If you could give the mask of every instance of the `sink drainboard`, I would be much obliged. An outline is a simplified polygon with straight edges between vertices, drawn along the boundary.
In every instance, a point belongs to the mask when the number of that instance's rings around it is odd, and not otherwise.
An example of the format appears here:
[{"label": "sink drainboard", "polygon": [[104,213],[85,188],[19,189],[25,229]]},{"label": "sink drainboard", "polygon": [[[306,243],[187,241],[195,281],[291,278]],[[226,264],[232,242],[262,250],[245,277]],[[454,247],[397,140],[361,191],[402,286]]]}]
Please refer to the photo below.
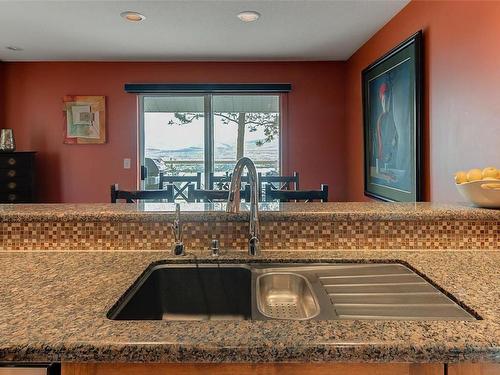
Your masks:
[{"label": "sink drainboard", "polygon": [[420,319],[473,320],[474,318],[457,304],[423,278],[405,266],[398,264],[373,264],[369,265],[349,265],[336,267],[315,273],[329,297],[339,319],[386,319],[411,320]]}]

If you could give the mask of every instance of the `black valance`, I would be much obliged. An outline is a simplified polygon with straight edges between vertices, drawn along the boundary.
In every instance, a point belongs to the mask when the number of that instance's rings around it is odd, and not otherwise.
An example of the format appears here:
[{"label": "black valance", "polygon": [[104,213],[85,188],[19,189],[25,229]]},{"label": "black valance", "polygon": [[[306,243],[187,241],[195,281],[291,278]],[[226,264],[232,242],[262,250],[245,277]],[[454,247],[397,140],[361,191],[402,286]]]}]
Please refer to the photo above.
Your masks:
[{"label": "black valance", "polygon": [[127,93],[135,93],[139,94],[154,93],[182,92],[191,93],[212,93],[216,92],[225,93],[246,93],[250,92],[267,93],[283,93],[291,91],[291,84],[282,84],[284,83],[274,84],[246,83],[238,84],[207,84],[189,83],[185,84],[173,83],[127,83],[124,88]]}]

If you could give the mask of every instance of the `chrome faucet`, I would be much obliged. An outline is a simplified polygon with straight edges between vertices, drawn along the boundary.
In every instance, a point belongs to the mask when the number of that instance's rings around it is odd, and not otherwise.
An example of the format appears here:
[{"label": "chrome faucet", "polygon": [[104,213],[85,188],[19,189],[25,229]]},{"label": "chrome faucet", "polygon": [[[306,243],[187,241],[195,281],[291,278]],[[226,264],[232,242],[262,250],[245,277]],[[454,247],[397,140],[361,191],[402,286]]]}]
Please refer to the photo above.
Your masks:
[{"label": "chrome faucet", "polygon": [[245,166],[248,171],[250,190],[250,212],[249,231],[248,254],[252,256],[260,255],[260,227],[258,215],[258,179],[255,165],[252,160],[246,157],[243,157],[237,161],[233,171],[229,191],[226,212],[231,213],[238,213],[240,210],[240,205],[241,199],[240,194],[242,173]]},{"label": "chrome faucet", "polygon": [[176,202],[175,218],[173,222],[172,227],[175,242],[172,249],[172,254],[178,256],[185,256],[185,247],[183,243],[183,238],[182,225],[180,213],[180,204]]}]

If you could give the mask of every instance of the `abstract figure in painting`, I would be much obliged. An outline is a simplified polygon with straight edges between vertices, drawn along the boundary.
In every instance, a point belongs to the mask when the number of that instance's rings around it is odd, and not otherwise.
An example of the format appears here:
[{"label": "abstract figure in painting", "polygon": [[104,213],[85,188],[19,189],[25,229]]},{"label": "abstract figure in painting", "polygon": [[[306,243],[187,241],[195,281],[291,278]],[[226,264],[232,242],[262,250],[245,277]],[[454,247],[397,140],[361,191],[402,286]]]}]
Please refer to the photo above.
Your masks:
[{"label": "abstract figure in painting", "polygon": [[390,168],[396,168],[395,159],[397,154],[398,144],[398,131],[394,119],[394,114],[392,108],[392,91],[389,81],[384,81],[379,88],[379,96],[381,108],[381,112],[378,117],[376,124],[376,133],[375,133],[373,149],[375,153],[374,157],[378,174],[381,178],[385,177],[388,181],[394,181],[394,177],[392,173],[390,173]]}]

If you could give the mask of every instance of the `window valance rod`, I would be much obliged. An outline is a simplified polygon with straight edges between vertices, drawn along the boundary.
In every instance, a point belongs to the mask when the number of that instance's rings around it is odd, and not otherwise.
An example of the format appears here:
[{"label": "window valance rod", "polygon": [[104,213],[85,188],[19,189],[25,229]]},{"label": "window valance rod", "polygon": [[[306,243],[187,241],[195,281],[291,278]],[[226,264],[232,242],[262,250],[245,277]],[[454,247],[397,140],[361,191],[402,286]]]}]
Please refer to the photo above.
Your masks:
[{"label": "window valance rod", "polygon": [[192,83],[185,84],[151,83],[128,83],[124,86],[126,93],[138,93],[136,94],[151,93],[186,92],[193,93],[212,93],[216,92],[227,93],[236,93],[240,92],[245,93],[251,92],[268,93],[282,93],[291,91],[291,84],[261,84],[253,83],[231,84],[202,84]]}]

